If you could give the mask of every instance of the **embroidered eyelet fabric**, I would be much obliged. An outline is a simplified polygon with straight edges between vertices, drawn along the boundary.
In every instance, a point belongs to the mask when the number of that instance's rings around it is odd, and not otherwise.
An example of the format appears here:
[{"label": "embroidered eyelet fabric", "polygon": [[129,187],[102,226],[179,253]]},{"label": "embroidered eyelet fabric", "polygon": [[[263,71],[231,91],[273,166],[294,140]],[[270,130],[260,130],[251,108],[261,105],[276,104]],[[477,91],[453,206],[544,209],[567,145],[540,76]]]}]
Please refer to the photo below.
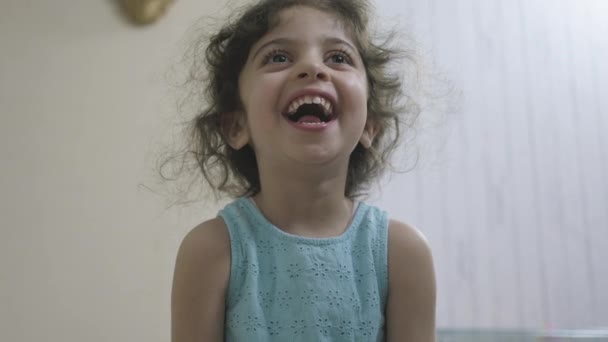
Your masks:
[{"label": "embroidered eyelet fabric", "polygon": [[375,207],[360,203],[354,213],[350,225],[341,236],[329,238],[308,238],[289,234],[272,225],[249,198],[240,198],[226,206],[219,214],[228,227],[231,245],[231,270],[226,302],[225,331],[225,342],[283,341],[296,342],[330,341],[334,342],[385,341],[385,312],[388,282],[387,255],[388,221],[387,214]]}]

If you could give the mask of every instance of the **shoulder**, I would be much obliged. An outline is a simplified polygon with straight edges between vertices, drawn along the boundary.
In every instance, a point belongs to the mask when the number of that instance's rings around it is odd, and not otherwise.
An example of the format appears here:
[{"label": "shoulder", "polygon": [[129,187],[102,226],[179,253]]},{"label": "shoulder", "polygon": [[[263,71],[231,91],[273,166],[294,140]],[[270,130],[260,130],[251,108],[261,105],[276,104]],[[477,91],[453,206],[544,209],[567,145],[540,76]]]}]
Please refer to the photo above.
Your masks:
[{"label": "shoulder", "polygon": [[396,282],[418,282],[429,283],[423,285],[434,285],[434,270],[432,254],[430,247],[426,238],[415,228],[405,223],[394,220],[389,220],[388,244],[389,266],[389,284]]},{"label": "shoulder", "polygon": [[214,218],[200,224],[190,231],[184,238],[181,243],[177,254],[175,270],[176,276],[182,275],[183,277],[192,278],[214,275],[219,275],[226,276],[229,274],[230,262],[230,239],[228,231],[224,222],[221,218]]},{"label": "shoulder", "polygon": [[226,225],[222,219],[218,217],[204,222],[195,227],[186,235],[182,241],[178,252],[178,256],[188,257],[207,256],[214,256],[218,257],[230,255],[230,239]]},{"label": "shoulder", "polygon": [[389,221],[388,246],[389,289],[387,309],[388,341],[414,340],[419,341],[434,341],[436,289],[434,268],[432,254],[427,239],[415,228],[407,224],[394,220]]},{"label": "shoulder", "polygon": [[404,285],[415,286],[434,287],[434,270],[432,252],[427,240],[422,233],[415,228],[405,223],[394,220],[389,220],[388,232],[389,292],[391,285],[397,285],[401,288]]},{"label": "shoulder", "polygon": [[172,305],[172,331],[173,341],[209,340],[211,341],[220,340],[222,335],[224,311],[224,300],[230,276],[230,241],[226,226],[221,218],[216,218],[202,223],[190,231],[183,240],[178,251],[175,266],[171,299]]},{"label": "shoulder", "polygon": [[429,262],[431,258],[431,250],[427,240],[420,231],[408,224],[395,220],[390,220],[388,224],[388,236],[389,254],[392,253],[394,257],[405,258],[415,263],[420,262]]}]

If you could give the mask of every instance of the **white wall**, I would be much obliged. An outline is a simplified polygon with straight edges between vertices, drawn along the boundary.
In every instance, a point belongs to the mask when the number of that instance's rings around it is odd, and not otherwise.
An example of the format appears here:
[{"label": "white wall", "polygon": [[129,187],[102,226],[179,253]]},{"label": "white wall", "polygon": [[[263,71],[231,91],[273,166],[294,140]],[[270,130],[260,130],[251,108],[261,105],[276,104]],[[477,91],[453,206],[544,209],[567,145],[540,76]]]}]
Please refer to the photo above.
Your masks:
[{"label": "white wall", "polygon": [[[605,263],[608,247],[608,183],[604,177],[608,169],[607,100],[601,89],[608,87],[607,7],[604,1],[497,1],[445,0],[420,2],[378,1],[380,11],[407,23],[464,93],[464,109],[448,118],[445,148],[424,154],[420,169],[411,174],[395,177],[377,200],[397,217],[418,225],[428,236],[435,250],[439,282],[439,325],[445,327],[483,326],[512,327],[592,327],[608,325],[608,271]],[[167,341],[169,333],[169,292],[174,257],[180,238],[196,223],[214,214],[219,205],[203,204],[164,211],[165,200],[138,186],[152,181],[155,152],[166,141],[175,117],[175,93],[165,76],[181,55],[186,31],[196,18],[214,11],[222,4],[210,1],[178,0],[165,19],[153,27],[135,28],[128,25],[114,12],[113,1],[33,1],[3,0],[0,12],[0,155],[2,160],[0,213],[0,341]],[[444,130],[427,133],[441,141]]]},{"label": "white wall", "polygon": [[113,1],[41,1],[3,0],[0,6],[0,147],[2,164],[0,182],[0,341],[169,341],[169,294],[173,263],[178,243],[185,231],[215,212],[215,208],[203,206],[164,211],[165,200],[139,187],[139,183],[152,181],[154,153],[176,115],[174,92],[165,76],[183,53],[186,29],[199,17],[216,9],[220,5],[214,1],[180,0],[157,26],[136,28],[126,24],[116,12]]},{"label": "white wall", "polygon": [[448,115],[445,127],[424,132],[430,139],[448,137],[438,153],[423,153],[421,167],[410,175],[395,177],[378,201],[400,218],[415,223],[426,233],[434,247],[439,279],[439,323],[443,326],[589,328],[608,325],[608,180],[608,98],[605,91],[608,85],[608,2],[600,0],[581,0],[483,1],[464,0],[394,1],[378,1],[383,12],[390,13],[410,27],[463,92],[463,110]]}]

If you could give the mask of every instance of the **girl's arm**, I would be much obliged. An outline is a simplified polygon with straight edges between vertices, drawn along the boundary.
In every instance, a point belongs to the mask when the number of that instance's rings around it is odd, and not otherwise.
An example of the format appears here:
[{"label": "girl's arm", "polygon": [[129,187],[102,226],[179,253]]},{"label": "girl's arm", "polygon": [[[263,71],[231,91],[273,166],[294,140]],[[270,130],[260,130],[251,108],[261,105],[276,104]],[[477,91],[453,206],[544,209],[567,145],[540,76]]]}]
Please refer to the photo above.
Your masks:
[{"label": "girl's arm", "polygon": [[392,220],[389,225],[388,259],[389,279],[389,288],[387,310],[387,342],[435,342],[435,317],[436,289],[434,269],[431,252],[426,240],[417,230],[403,223]]},{"label": "girl's arm", "polygon": [[191,231],[184,239],[179,249],[175,267],[171,300],[171,330],[172,342],[220,342],[224,340],[224,326],[225,298],[230,270],[230,245],[229,236],[224,222],[217,218],[203,223]]}]

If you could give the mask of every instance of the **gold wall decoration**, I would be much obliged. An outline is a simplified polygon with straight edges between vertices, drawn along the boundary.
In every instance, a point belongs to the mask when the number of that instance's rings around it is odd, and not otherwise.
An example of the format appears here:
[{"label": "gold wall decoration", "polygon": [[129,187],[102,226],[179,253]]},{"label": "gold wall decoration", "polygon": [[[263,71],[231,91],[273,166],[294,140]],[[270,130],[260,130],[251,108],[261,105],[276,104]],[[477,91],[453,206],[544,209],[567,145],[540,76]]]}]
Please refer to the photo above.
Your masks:
[{"label": "gold wall decoration", "polygon": [[156,21],[165,14],[168,8],[175,0],[119,0],[126,15],[135,23],[141,25],[151,24]]}]

